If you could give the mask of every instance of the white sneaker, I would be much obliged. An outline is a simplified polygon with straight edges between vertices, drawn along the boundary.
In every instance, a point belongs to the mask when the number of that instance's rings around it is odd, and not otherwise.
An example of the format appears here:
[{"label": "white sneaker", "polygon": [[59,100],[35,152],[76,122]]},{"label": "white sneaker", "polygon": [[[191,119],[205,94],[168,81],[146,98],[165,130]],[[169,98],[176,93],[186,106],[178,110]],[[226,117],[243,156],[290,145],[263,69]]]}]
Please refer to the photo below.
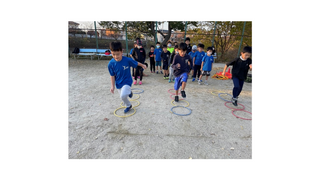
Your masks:
[{"label": "white sneaker", "polygon": [[198,84],[201,85],[201,81],[199,80],[198,79]]},{"label": "white sneaker", "polygon": [[208,85],[208,82],[206,81],[203,83],[206,85]]}]

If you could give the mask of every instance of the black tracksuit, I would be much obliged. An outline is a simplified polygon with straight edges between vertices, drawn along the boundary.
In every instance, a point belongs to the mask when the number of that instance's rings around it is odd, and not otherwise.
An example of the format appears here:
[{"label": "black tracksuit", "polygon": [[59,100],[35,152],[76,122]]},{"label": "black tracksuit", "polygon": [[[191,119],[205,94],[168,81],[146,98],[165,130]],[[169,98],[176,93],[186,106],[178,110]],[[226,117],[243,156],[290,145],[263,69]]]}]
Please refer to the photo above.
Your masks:
[{"label": "black tracksuit", "polygon": [[155,71],[155,63],[154,54],[153,53],[155,52],[149,52],[148,55],[149,53],[150,65],[150,71],[153,72]]},{"label": "black tracksuit", "polygon": [[[141,49],[135,48],[134,49],[132,55],[135,61],[136,60],[138,62],[143,63],[145,62],[146,54],[145,50],[143,49],[145,48],[139,48]],[[135,80],[137,80],[138,73],[140,77],[140,81],[142,80],[143,72],[142,73],[143,68],[139,66],[137,66],[135,72]]]}]

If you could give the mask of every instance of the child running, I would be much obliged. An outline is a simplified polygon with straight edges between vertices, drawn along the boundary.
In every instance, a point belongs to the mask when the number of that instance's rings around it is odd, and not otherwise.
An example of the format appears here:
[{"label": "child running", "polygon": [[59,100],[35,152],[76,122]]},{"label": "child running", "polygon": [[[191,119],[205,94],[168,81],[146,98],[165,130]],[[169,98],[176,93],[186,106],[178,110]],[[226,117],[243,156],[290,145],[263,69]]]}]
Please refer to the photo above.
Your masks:
[{"label": "child running", "polygon": [[155,59],[156,63],[155,64],[157,72],[156,70],[157,75],[158,73],[158,66],[160,66],[161,75],[162,74],[163,74],[161,66],[161,53],[162,51],[160,47],[160,43],[158,41],[156,44],[156,49],[154,51]]},{"label": "child running", "polygon": [[206,79],[204,83],[206,85],[208,85],[208,82],[207,82],[209,75],[210,77],[210,72],[212,69],[213,64],[214,60],[214,57],[211,55],[215,52],[212,51],[214,51],[212,47],[208,47],[207,49],[207,53],[202,60],[201,68],[200,71],[201,69],[201,74],[199,80],[198,79],[198,84],[201,85],[201,79],[203,75],[206,75]]},{"label": "child running", "polygon": [[189,68],[188,65],[190,65],[191,58],[190,56],[186,54],[187,49],[187,45],[184,43],[180,43],[179,48],[179,54],[175,55],[174,59],[173,60],[172,67],[174,71],[175,81],[174,88],[176,92],[175,93],[175,101],[178,102],[179,100],[178,93],[180,86],[181,88],[181,94],[183,98],[186,98],[185,88],[186,86],[188,76],[187,73],[189,72]]},{"label": "child running", "polygon": [[168,68],[169,64],[170,53],[171,52],[167,51],[167,46],[165,45],[163,45],[163,52],[161,54],[161,59],[163,63],[164,77],[164,79],[168,79],[169,77],[169,72]]},{"label": "child running", "polygon": [[111,85],[110,92],[114,94],[115,85],[117,89],[123,102],[126,107],[123,113],[127,113],[132,107],[132,105],[128,99],[128,97],[132,98],[133,95],[131,91],[131,86],[133,81],[131,77],[130,68],[131,67],[135,67],[139,66],[144,69],[148,68],[145,65],[138,62],[130,58],[123,56],[122,55],[123,51],[122,50],[122,46],[121,42],[112,42],[111,41],[110,46],[111,53],[113,57],[110,61],[108,65],[108,69],[111,77]]},{"label": "child running", "polygon": [[228,66],[232,65],[233,66],[232,71],[232,78],[234,86],[233,91],[233,96],[231,100],[234,106],[237,106],[237,103],[238,97],[240,94],[241,93],[244,82],[247,77],[248,71],[251,70],[252,70],[252,59],[250,58],[252,51],[252,47],[248,46],[244,47],[241,53],[241,56],[226,64],[223,71],[222,75],[225,75],[225,72]]}]

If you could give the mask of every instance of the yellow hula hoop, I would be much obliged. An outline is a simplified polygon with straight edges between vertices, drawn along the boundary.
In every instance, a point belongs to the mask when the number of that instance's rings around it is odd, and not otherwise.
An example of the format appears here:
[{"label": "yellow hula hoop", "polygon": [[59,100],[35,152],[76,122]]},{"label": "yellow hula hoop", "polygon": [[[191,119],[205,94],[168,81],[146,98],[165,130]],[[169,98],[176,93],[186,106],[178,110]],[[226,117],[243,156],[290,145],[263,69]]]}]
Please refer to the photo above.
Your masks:
[{"label": "yellow hula hoop", "polygon": [[225,93],[222,91],[213,90],[211,93],[213,95],[219,96],[217,95],[220,93]]},{"label": "yellow hula hoop", "polygon": [[132,97],[131,99],[136,100],[140,98],[140,95],[138,94],[133,94],[134,97],[135,95],[139,97],[135,98]]},{"label": "yellow hula hoop", "polygon": [[[135,99],[128,100],[131,101],[129,102],[136,101],[138,104],[132,107],[133,108],[137,107],[141,104],[140,103],[139,101]],[[124,106],[123,106],[123,102],[121,102],[120,106],[123,107],[126,107]]]},{"label": "yellow hula hoop", "polygon": [[114,114],[117,118],[118,117],[122,118],[131,116],[135,114],[136,112],[137,111],[133,108],[131,108],[135,111],[133,113],[126,116],[120,116],[116,114],[116,112],[117,110],[127,108],[125,107],[119,107],[121,108],[117,108],[114,112]]},{"label": "yellow hula hoop", "polygon": [[[181,101],[185,101],[187,104],[188,105],[183,107],[188,107],[190,105],[188,101],[184,100],[178,100]],[[173,106],[179,106],[174,104],[173,105],[174,100],[172,100],[171,103]]]}]

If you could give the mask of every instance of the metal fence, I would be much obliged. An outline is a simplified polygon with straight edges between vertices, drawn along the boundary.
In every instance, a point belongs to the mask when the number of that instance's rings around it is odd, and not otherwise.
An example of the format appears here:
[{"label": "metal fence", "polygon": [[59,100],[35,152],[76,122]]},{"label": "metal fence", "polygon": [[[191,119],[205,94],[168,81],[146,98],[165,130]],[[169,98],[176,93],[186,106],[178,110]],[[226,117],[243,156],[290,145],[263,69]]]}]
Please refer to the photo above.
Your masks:
[{"label": "metal fence", "polygon": [[[172,31],[169,39],[174,46],[174,42],[181,43],[179,42],[184,42],[186,37],[190,37],[190,45],[197,45],[201,43],[205,45],[205,52],[207,47],[212,46],[214,47],[217,53],[217,57],[216,62],[223,62],[228,61],[238,56],[241,49],[246,45],[252,46],[251,25],[250,21],[250,33],[245,33],[244,28],[248,26],[248,24],[244,23],[243,28],[239,29],[239,31],[231,34],[224,32],[215,31],[215,28],[207,29],[201,29],[197,32],[192,29],[188,29],[186,24],[186,31],[182,32],[176,31]],[[110,42],[115,41],[119,41],[122,43],[124,50],[124,54],[128,54],[134,46],[134,41],[135,37],[127,36],[132,32],[121,30],[95,29],[91,29],[69,28],[69,52],[71,53],[75,47],[82,48],[91,48],[108,49]],[[142,44],[148,54],[150,50],[150,46],[153,45],[155,46],[156,41],[163,43],[165,38],[160,34],[168,35],[168,32],[158,33],[162,30],[157,30],[157,35],[151,36],[147,36],[145,35],[141,37]]]}]

